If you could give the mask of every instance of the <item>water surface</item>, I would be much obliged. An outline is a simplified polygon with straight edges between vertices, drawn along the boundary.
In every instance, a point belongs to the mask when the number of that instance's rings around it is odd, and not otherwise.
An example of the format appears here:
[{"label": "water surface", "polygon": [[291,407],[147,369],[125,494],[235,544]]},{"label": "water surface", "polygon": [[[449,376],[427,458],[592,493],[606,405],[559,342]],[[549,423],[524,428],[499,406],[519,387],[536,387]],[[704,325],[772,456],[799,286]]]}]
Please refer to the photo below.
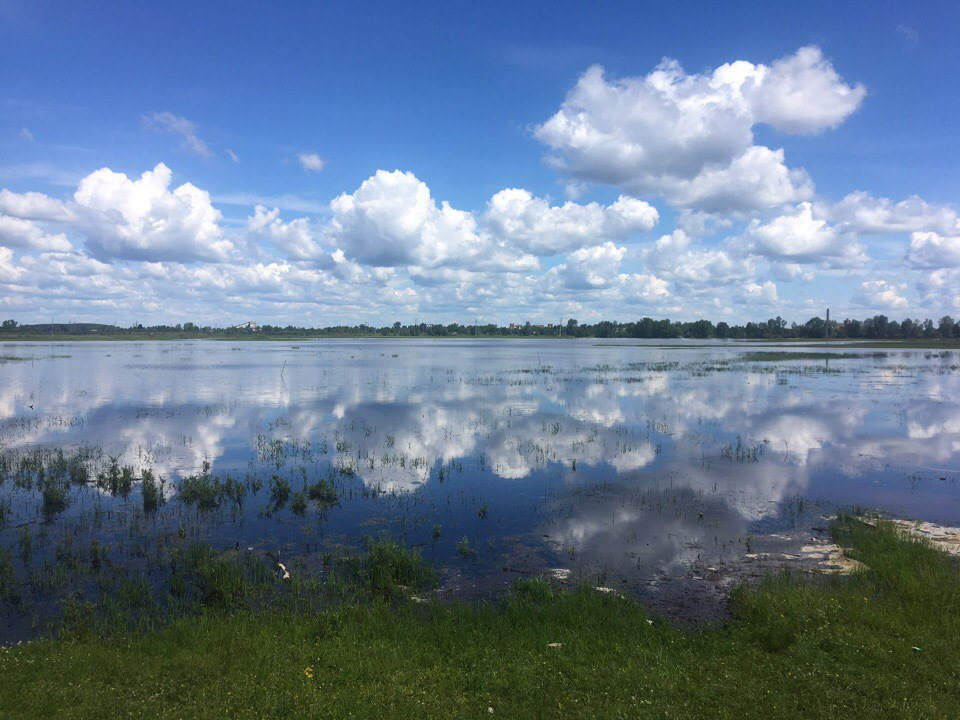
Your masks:
[{"label": "water surface", "polygon": [[[683,342],[396,340],[367,339],[288,342],[220,342],[216,341],[5,343],[0,352],[0,448],[10,459],[37,448],[87,449],[101,468],[113,457],[138,472],[147,467],[165,479],[168,499],[156,515],[144,516],[137,483],[125,498],[90,487],[72,487],[66,509],[45,514],[40,492],[5,481],[0,490],[6,509],[0,539],[21,585],[39,558],[55,569],[64,529],[122,552],[131,535],[182,527],[217,546],[309,558],[383,534],[418,547],[446,570],[445,583],[466,593],[495,590],[516,577],[556,567],[646,596],[677,593],[673,581],[732,560],[750,550],[751,539],[851,505],[949,524],[960,524],[960,352],[922,350],[812,349]],[[235,478],[250,489],[244,500],[206,512],[177,500],[177,484],[185,477],[205,473]],[[336,488],[340,502],[298,511],[271,500],[270,478],[284,477],[294,491],[322,477]],[[29,549],[23,549],[23,527],[34,528]]]}]

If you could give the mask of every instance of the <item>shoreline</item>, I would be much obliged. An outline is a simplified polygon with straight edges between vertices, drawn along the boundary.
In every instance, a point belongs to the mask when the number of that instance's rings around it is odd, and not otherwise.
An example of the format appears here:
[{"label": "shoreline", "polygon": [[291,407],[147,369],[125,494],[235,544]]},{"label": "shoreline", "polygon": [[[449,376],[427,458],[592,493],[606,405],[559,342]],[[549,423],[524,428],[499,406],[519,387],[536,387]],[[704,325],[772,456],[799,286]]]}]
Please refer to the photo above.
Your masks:
[{"label": "shoreline", "polygon": [[[434,341],[521,341],[525,340],[562,342],[571,341],[584,341],[598,347],[639,347],[656,349],[780,347],[795,348],[914,349],[960,350],[960,340],[950,339],[924,340],[894,340],[845,338],[832,340],[801,338],[745,339],[719,340],[715,338],[698,339],[677,337],[673,343],[661,338],[607,338],[539,335],[419,336],[356,335],[346,334],[310,336],[260,336],[248,333],[240,335],[216,335],[161,334],[132,337],[128,335],[101,335],[39,334],[8,336],[0,335],[0,345],[22,343],[107,342],[160,342],[201,340],[219,342],[311,342],[331,339],[342,340],[381,340],[411,342]],[[646,339],[653,342],[636,342]]]}]

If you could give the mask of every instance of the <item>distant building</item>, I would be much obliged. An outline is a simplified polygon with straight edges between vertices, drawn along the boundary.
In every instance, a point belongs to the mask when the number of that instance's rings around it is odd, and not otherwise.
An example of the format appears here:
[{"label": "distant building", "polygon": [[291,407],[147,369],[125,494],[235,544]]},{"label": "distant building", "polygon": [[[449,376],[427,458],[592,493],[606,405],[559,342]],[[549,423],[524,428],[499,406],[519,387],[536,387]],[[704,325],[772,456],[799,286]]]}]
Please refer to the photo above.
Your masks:
[{"label": "distant building", "polygon": [[514,323],[510,323],[508,328],[512,330],[516,328],[516,324]]},{"label": "distant building", "polygon": [[259,325],[252,321],[248,321],[231,327],[231,329],[243,330],[247,331],[256,332],[260,330]]}]

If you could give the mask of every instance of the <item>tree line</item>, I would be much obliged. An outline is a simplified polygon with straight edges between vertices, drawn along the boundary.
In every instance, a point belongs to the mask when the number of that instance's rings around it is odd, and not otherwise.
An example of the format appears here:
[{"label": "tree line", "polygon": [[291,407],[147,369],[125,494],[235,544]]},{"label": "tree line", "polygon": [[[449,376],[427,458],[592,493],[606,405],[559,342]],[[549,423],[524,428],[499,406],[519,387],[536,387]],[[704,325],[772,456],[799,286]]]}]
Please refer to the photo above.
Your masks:
[{"label": "tree line", "polygon": [[399,321],[380,327],[366,324],[313,327],[283,326],[266,324],[249,328],[219,327],[191,323],[145,326],[138,323],[129,327],[92,323],[21,324],[12,319],[0,322],[0,335],[46,335],[154,337],[233,337],[254,334],[269,337],[458,337],[466,336],[493,337],[511,336],[548,337],[738,339],[839,338],[846,339],[960,339],[960,324],[947,315],[937,321],[906,318],[901,321],[891,319],[883,314],[864,319],[827,320],[816,316],[803,323],[788,323],[780,317],[740,325],[703,319],[692,321],[657,320],[647,317],[634,321],[621,322],[606,320],[591,324],[572,319],[556,324],[513,323],[505,326],[496,324],[426,323],[403,324]]}]

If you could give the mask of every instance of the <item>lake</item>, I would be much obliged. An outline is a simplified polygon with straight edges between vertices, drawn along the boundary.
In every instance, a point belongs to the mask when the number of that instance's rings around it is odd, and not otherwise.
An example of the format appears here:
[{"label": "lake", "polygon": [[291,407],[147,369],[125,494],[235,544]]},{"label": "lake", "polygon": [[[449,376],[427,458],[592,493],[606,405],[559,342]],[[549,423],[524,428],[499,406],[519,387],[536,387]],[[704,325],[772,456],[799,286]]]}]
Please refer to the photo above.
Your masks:
[{"label": "lake", "polygon": [[[767,538],[814,532],[826,517],[846,506],[879,510],[900,517],[960,525],[960,352],[952,350],[877,350],[837,344],[828,349],[715,342],[329,339],[294,342],[228,342],[206,341],[11,343],[0,344],[0,589],[0,639],[29,637],[61,609],[64,596],[90,593],[77,571],[93,542],[112,563],[149,571],[154,538],[178,531],[219,548],[266,554],[306,572],[331,553],[359,548],[367,537],[390,537],[417,548],[443,571],[442,591],[464,598],[494,595],[516,578],[546,573],[561,580],[585,579],[664,605],[718,604],[731,583],[721,568],[734,566]],[[140,478],[147,469],[165,500],[155,512],[145,509]],[[53,474],[71,478],[76,456],[87,473],[63,485],[63,497],[43,494]],[[705,596],[690,589],[712,578]]]}]

